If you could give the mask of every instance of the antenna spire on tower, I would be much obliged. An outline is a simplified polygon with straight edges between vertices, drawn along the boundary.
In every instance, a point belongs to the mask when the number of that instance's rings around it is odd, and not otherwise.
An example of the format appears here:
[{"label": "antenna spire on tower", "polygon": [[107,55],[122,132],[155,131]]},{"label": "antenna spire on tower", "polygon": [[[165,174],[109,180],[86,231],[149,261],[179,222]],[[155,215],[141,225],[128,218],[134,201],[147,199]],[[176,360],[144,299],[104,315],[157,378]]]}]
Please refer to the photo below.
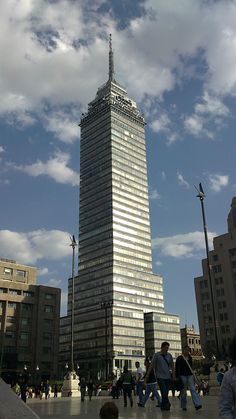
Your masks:
[{"label": "antenna spire on tower", "polygon": [[114,62],[112,46],[112,34],[110,34],[109,37],[109,81],[113,81],[114,79]]}]

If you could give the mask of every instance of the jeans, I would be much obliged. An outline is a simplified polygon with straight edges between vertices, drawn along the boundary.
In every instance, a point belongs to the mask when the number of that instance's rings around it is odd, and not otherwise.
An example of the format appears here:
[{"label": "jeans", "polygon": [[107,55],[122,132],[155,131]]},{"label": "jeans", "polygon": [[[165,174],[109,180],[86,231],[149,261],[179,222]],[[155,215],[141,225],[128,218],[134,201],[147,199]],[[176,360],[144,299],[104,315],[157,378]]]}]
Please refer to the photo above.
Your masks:
[{"label": "jeans", "polygon": [[181,379],[184,385],[184,387],[181,391],[180,396],[181,408],[183,408],[185,409],[187,405],[187,387],[190,391],[193,403],[195,407],[201,405],[201,401],[200,397],[195,388],[195,385],[193,375],[189,375],[191,376],[180,376]]},{"label": "jeans", "polygon": [[161,399],[157,389],[157,384],[155,383],[147,383],[146,388],[146,390],[145,394],[142,399],[141,404],[144,406],[149,397],[151,392],[153,392],[154,397],[156,398],[158,406],[159,405],[161,405]]},{"label": "jeans", "polygon": [[143,393],[144,382],[142,381],[140,381],[136,383],[136,393],[139,398],[139,403],[142,403]]},{"label": "jeans", "polygon": [[114,398],[118,399],[119,397],[119,389],[117,385],[113,386],[112,387],[111,394],[113,399],[116,399]]},{"label": "jeans", "polygon": [[161,409],[164,410],[169,410],[171,405],[168,398],[168,394],[170,389],[171,384],[171,380],[169,379],[158,378],[157,380],[160,388],[161,396],[162,399],[161,404]]}]

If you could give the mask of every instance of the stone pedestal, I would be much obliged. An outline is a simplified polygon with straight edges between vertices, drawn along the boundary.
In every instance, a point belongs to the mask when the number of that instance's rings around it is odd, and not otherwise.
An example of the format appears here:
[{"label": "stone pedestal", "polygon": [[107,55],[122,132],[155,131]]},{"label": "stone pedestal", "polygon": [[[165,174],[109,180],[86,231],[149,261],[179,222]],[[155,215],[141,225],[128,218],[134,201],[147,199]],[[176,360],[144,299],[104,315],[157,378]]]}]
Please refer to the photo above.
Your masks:
[{"label": "stone pedestal", "polygon": [[64,378],[61,394],[61,397],[78,397],[80,396],[79,383],[79,377],[77,376],[75,371],[71,371],[73,372],[68,372]]}]

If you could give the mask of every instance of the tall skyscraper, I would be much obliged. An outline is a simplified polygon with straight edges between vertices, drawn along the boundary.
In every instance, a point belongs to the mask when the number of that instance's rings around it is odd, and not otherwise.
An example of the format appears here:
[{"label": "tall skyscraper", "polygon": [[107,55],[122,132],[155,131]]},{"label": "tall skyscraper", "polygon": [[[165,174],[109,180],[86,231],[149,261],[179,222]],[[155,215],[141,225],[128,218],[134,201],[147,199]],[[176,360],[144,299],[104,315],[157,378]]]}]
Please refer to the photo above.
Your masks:
[{"label": "tall skyscraper", "polygon": [[[223,359],[228,349],[228,345],[231,339],[236,333],[236,313],[235,309],[236,301],[236,196],[232,200],[231,208],[228,217],[228,232],[213,239],[213,250],[209,252],[209,258],[211,269],[213,299],[214,309],[216,320],[216,325],[218,344],[218,349]],[[202,262],[203,275],[199,277],[195,278],[195,288],[198,316],[203,353],[209,355],[213,353],[217,353],[215,334],[215,328],[213,322],[212,300],[210,297],[210,292],[208,276],[207,261],[205,258]]]},{"label": "tall skyscraper", "polygon": [[[112,370],[121,369],[125,364],[132,369],[136,360],[143,362],[145,354],[144,323],[144,312],[164,313],[163,290],[163,279],[152,272],[152,261],[145,140],[145,120],[133,100],[129,98],[125,89],[115,80],[112,44],[110,36],[109,51],[109,80],[98,89],[95,99],[89,103],[87,113],[81,117],[80,183],[79,254],[78,275],[75,279],[75,357],[81,366],[103,372],[106,365],[106,375]],[[71,314],[71,294],[69,285],[69,299],[68,314]]]}]

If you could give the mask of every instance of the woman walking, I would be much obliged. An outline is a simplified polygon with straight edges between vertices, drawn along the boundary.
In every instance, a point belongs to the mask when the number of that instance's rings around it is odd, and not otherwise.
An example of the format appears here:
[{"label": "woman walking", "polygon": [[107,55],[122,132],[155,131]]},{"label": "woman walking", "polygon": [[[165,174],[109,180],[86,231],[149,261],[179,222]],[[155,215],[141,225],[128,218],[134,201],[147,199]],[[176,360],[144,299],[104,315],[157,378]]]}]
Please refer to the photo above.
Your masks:
[{"label": "woman walking", "polygon": [[176,377],[181,379],[182,383],[183,383],[184,387],[180,392],[180,401],[182,410],[185,411],[187,410],[187,388],[189,389],[191,394],[192,400],[196,410],[202,409],[201,401],[200,397],[195,388],[194,375],[192,368],[192,358],[190,354],[190,349],[187,345],[183,350],[182,355],[178,356],[176,360]]}]

